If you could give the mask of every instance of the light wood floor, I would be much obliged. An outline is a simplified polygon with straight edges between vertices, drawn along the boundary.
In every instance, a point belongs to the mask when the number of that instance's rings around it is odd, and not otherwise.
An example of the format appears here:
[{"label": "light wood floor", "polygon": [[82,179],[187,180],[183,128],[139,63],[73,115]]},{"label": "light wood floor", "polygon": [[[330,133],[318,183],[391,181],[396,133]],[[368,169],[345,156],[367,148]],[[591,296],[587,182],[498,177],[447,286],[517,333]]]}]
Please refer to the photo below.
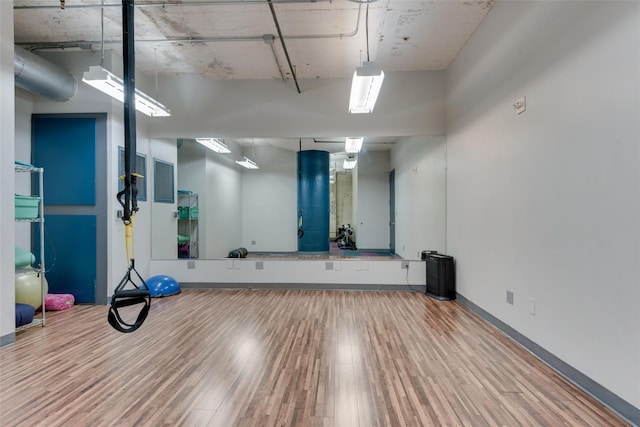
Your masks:
[{"label": "light wood floor", "polygon": [[388,292],[274,290],[186,290],[177,296],[154,300],[149,318],[139,331],[129,334],[117,333],[106,322],[106,306],[75,306],[69,311],[47,314],[47,325],[20,332],[14,345],[0,349],[0,426],[276,426],[534,426],[618,426],[627,424],[458,303],[436,301],[418,293]]}]

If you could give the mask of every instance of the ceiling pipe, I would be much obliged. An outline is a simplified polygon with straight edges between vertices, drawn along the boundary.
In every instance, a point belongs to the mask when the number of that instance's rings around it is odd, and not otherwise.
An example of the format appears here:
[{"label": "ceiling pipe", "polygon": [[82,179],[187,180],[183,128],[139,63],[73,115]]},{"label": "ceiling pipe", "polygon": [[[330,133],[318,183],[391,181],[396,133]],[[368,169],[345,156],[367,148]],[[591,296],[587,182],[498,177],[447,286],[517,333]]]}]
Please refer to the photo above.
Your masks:
[{"label": "ceiling pipe", "polygon": [[[228,5],[238,6],[254,4],[264,4],[265,0],[230,0],[184,2],[179,0],[175,1],[158,1],[152,2],[136,3],[135,7],[139,8],[144,7],[165,7],[174,6],[178,7],[197,6],[205,6]],[[82,9],[108,7],[121,7],[121,3],[107,3],[103,4],[92,4],[66,5],[63,9]],[[14,6],[14,10],[35,9],[61,9],[59,5],[25,5],[21,6]],[[275,3],[280,4],[316,3],[320,0],[271,0]],[[333,0],[323,0],[330,2]]]},{"label": "ceiling pipe", "polygon": [[77,90],[77,82],[73,75],[67,71],[41,57],[19,47],[15,45],[14,56],[14,63],[15,85],[29,92],[46,97],[55,101],[61,102],[65,102],[70,100],[74,97]]},{"label": "ceiling pipe", "polygon": [[[136,39],[136,43],[203,43],[236,42],[264,41],[265,34],[258,36],[222,37],[203,37],[193,36],[178,38],[148,39]],[[16,43],[22,46],[29,46],[31,51],[50,49],[65,49],[70,48],[91,49],[91,45],[100,43],[109,44],[119,44],[121,40],[107,40],[103,41],[91,40],[72,40],[70,41],[36,42],[26,42]],[[341,39],[355,37],[358,33],[361,14],[361,5],[359,5],[355,28],[351,31],[347,33],[313,34],[305,35],[291,35],[283,36],[289,39],[321,39],[336,38]],[[259,3],[264,4],[262,0]],[[238,3],[246,3],[242,1]],[[274,4],[278,4],[277,0]],[[192,3],[186,3],[192,5]]]},{"label": "ceiling pipe", "polygon": [[291,61],[282,33],[273,4],[272,0],[267,0],[269,5],[273,20],[276,27],[281,44],[293,79],[298,93],[302,93],[301,92],[297,79],[294,68]]}]

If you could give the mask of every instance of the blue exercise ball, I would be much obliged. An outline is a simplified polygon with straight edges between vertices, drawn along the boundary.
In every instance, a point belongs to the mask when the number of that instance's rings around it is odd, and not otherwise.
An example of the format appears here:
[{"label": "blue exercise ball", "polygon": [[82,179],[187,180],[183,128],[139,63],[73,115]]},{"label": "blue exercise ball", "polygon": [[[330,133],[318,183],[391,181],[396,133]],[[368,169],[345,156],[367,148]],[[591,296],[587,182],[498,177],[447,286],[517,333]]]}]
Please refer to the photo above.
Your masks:
[{"label": "blue exercise ball", "polygon": [[151,277],[146,280],[147,287],[149,288],[150,296],[153,297],[161,297],[173,295],[180,293],[181,291],[180,287],[177,281],[173,278],[169,276],[165,275],[157,275]]}]

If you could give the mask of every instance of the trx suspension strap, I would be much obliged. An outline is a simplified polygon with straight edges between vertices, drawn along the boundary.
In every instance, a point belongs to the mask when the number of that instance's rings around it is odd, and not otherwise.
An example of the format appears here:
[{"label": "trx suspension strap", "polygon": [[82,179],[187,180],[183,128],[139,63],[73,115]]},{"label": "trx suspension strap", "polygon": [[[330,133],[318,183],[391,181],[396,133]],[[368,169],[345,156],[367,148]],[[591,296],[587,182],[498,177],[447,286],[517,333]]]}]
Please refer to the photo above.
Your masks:
[{"label": "trx suspension strap", "polygon": [[[112,327],[121,332],[128,333],[137,330],[144,322],[150,309],[151,299],[149,290],[145,282],[135,268],[135,262],[133,252],[133,237],[134,217],[138,210],[136,181],[139,176],[136,172],[136,119],[135,96],[134,15],[134,0],[122,0],[123,41],[124,85],[124,189],[117,193],[117,199],[123,209],[122,221],[125,227],[125,241],[127,260],[129,264],[127,271],[114,290],[108,315],[108,321]],[[141,304],[141,308],[135,321],[124,320],[118,309]]]}]

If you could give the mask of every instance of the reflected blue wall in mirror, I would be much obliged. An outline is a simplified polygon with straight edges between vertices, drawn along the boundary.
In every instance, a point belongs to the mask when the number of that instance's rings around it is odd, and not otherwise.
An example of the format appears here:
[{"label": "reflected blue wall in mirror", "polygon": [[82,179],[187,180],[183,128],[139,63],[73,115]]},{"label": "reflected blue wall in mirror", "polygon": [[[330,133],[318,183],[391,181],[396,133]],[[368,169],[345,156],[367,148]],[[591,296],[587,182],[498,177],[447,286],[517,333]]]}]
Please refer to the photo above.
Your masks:
[{"label": "reflected blue wall in mirror", "polygon": [[329,152],[314,150],[298,151],[298,252],[329,252]]}]

